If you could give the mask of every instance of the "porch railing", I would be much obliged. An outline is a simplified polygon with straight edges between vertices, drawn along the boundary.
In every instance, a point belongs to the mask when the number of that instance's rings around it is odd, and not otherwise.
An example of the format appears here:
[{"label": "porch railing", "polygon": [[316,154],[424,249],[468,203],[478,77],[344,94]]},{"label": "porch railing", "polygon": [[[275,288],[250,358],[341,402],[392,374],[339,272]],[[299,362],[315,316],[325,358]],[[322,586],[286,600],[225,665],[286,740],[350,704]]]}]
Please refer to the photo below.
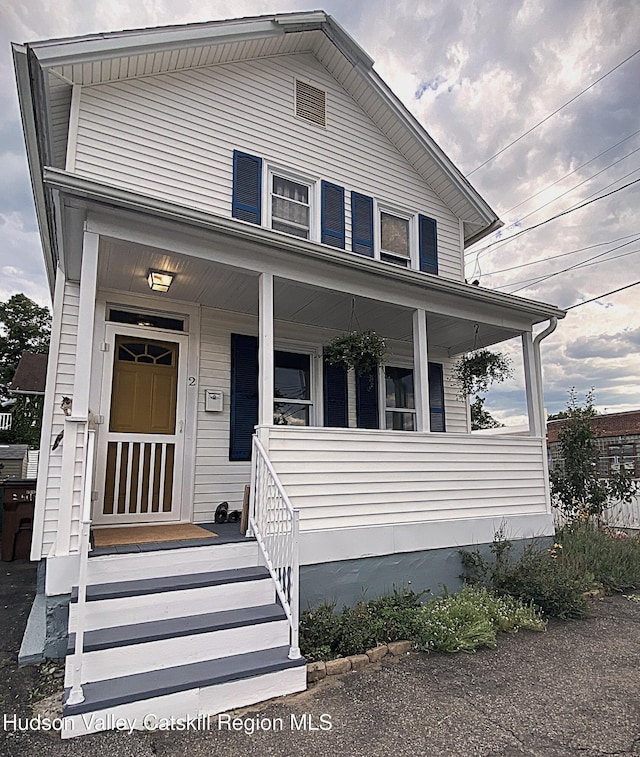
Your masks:
[{"label": "porch railing", "polygon": [[293,508],[261,442],[255,435],[253,441],[250,512],[249,525],[275,584],[276,590],[290,624],[290,659],[299,659],[301,655],[299,645],[299,512]]},{"label": "porch railing", "polygon": [[95,449],[95,431],[89,429],[87,442],[80,533],[79,551],[80,559],[78,582],[78,592],[76,610],[76,619],[75,642],[72,666],[72,686],[66,704],[78,704],[84,701],[84,696],[82,688],[82,660],[84,641],[84,622],[86,599],[88,564],[90,544],[91,510],[91,497]]},{"label": "porch railing", "polygon": [[0,413],[0,430],[7,430],[11,429],[12,423],[12,413]]}]

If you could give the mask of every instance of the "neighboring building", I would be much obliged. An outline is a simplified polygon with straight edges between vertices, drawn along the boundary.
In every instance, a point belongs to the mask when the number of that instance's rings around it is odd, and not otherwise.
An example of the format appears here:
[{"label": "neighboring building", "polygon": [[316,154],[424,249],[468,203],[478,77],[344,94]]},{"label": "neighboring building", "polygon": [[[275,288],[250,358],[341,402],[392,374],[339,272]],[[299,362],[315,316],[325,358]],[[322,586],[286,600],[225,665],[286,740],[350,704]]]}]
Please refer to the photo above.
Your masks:
[{"label": "neighboring building", "polygon": [[20,359],[12,380],[8,386],[9,393],[13,395],[44,396],[45,391],[48,357],[48,353],[36,353],[24,351]]},{"label": "neighboring building", "polygon": [[16,444],[0,445],[0,483],[8,478],[15,479],[23,479],[27,477],[28,454],[28,449],[27,445]]},{"label": "neighboring building", "polygon": [[41,433],[41,423],[45,390],[48,355],[44,353],[36,353],[25,351],[21,356],[12,379],[7,388],[11,398],[5,405],[11,408],[10,413],[0,414],[0,430],[11,432],[5,436],[5,440],[29,446],[29,477],[35,478],[37,471],[39,442]]},{"label": "neighboring building", "polygon": [[[640,482],[640,410],[597,415],[590,421],[599,455],[598,470],[603,479],[624,467],[630,476]],[[636,497],[631,504],[616,504],[604,513],[604,521],[612,526],[627,528],[640,529],[640,497]],[[559,435],[567,421],[559,419],[547,423],[547,439],[551,466],[560,464],[562,460],[559,439]]]},{"label": "neighboring building", "polygon": [[[218,712],[305,687],[305,673],[297,654],[298,577],[303,605],[326,598],[348,603],[406,583],[433,588],[458,581],[460,546],[489,544],[502,524],[513,538],[551,535],[553,530],[547,478],[539,347],[532,328],[548,320],[550,333],[565,312],[553,306],[469,285],[464,281],[464,248],[502,225],[492,210],[381,80],[366,53],[323,11],[96,35],[13,46],[30,168],[54,308],[42,440],[32,556],[46,565],[47,650],[54,654],[56,634],[67,636],[50,622],[78,585],[79,601],[71,603],[68,687],[75,684],[64,713],[79,734],[85,713]],[[450,378],[458,355],[515,337],[522,337],[530,428],[522,435],[471,436],[468,405]],[[250,482],[253,542],[159,549],[146,544],[87,559],[83,512],[90,513],[93,532],[115,526],[211,523],[221,501],[238,510]],[[387,364],[370,380],[324,362],[323,346],[352,326],[374,330],[388,341]],[[275,588],[255,564],[268,564]],[[221,627],[222,611],[232,613],[231,627]]]}]

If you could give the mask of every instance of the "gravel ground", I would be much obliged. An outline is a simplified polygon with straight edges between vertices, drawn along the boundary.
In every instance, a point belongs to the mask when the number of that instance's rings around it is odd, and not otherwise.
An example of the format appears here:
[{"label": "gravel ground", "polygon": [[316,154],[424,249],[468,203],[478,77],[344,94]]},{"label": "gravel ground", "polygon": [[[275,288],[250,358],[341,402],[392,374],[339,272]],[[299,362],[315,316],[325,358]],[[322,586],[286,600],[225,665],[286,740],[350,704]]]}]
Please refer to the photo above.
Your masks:
[{"label": "gravel ground", "polygon": [[[217,715],[211,718],[210,729],[195,732],[107,733],[62,742],[57,734],[34,731],[14,731],[10,723],[0,731],[0,754],[15,757],[79,755],[86,757],[178,756],[299,755],[311,756],[432,755],[490,756],[533,755],[544,757],[612,755],[640,755],[640,604],[619,596],[594,602],[592,616],[585,621],[552,622],[545,634],[522,632],[512,637],[502,636],[497,650],[484,650],[472,655],[410,655],[320,682],[306,692],[239,711],[219,725]],[[35,567],[18,560],[0,567],[0,716],[32,716],[31,692],[52,684],[36,667],[17,668],[16,658],[35,585]]]}]

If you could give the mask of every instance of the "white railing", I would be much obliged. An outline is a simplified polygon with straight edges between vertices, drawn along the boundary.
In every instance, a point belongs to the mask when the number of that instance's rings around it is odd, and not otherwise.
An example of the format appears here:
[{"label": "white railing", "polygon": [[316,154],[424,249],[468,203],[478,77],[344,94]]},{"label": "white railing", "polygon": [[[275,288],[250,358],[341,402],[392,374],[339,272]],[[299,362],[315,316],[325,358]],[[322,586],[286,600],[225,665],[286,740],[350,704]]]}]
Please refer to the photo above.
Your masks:
[{"label": "white railing", "polygon": [[252,462],[250,511],[249,526],[257,541],[264,560],[274,581],[277,593],[288,619],[290,627],[290,659],[299,659],[301,655],[299,647],[299,513],[292,506],[263,446],[254,435]]},{"label": "white railing", "polygon": [[91,497],[94,461],[95,441],[95,431],[89,430],[88,434],[85,463],[85,468],[79,545],[80,563],[79,568],[75,639],[72,668],[72,686],[66,704],[78,704],[84,701],[84,696],[82,688],[82,660],[84,641],[84,622],[86,599],[88,564],[90,545],[91,507]]},{"label": "white railing", "polygon": [[12,421],[12,413],[0,413],[0,431],[9,430],[11,429]]}]

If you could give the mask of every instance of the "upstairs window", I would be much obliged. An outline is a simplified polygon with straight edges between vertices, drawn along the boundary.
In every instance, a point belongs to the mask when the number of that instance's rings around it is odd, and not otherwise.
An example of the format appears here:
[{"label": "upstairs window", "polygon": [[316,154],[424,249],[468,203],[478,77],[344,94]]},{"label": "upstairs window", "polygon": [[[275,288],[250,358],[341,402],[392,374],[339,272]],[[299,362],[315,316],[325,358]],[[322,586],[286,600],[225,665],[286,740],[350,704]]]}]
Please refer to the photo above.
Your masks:
[{"label": "upstairs window", "polygon": [[275,230],[291,234],[306,239],[310,239],[311,223],[311,185],[273,173],[271,177],[271,227]]},{"label": "upstairs window", "polygon": [[391,263],[405,267],[411,267],[411,246],[410,219],[384,211],[380,211],[380,259],[385,262]]}]

